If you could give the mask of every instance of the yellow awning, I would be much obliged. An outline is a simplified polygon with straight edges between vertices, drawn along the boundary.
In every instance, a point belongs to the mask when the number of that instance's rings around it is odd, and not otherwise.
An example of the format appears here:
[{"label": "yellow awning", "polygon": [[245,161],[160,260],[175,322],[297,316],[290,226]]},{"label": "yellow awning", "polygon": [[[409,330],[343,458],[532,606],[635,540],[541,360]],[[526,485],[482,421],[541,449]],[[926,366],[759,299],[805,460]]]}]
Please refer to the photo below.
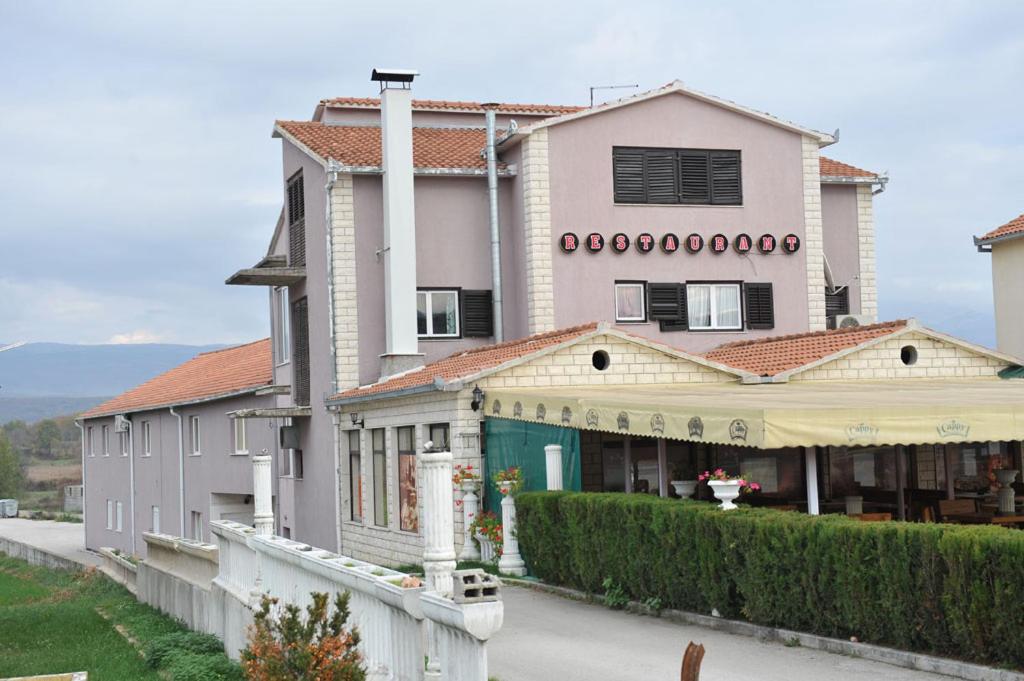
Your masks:
[{"label": "yellow awning", "polygon": [[979,379],[975,380],[897,379],[853,382],[807,381],[778,384],[688,384],[596,386],[493,389],[486,392],[484,409],[487,417],[507,418],[591,430],[772,449],[795,446],[857,446],[959,442],[1024,440],[1024,380]]}]

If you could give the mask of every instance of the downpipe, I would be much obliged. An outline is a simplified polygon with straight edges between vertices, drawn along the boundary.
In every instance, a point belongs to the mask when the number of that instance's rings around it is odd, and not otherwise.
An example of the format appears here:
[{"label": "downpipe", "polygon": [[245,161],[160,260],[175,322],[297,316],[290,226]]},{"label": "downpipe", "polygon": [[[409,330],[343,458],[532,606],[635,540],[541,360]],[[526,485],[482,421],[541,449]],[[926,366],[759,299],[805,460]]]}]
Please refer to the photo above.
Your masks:
[{"label": "downpipe", "polygon": [[490,104],[486,106],[486,163],[487,169],[491,247],[493,325],[494,339],[497,344],[503,341],[503,305],[501,263],[500,232],[498,201],[498,185],[495,134],[496,121],[495,110],[496,105]]},{"label": "downpipe", "polygon": [[180,531],[179,536],[186,539],[185,530],[185,519],[186,515],[185,502],[184,452],[183,439],[183,424],[181,415],[172,407],[169,410],[170,414],[177,418],[178,426],[179,469],[179,493],[180,515]]}]

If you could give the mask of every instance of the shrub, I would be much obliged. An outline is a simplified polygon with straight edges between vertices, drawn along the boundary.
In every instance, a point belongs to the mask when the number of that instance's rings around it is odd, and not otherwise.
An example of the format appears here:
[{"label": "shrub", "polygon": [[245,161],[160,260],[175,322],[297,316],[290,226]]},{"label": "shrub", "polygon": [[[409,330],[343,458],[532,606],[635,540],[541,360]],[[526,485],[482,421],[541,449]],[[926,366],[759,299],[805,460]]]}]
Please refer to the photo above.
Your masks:
[{"label": "shrub", "polygon": [[184,631],[165,634],[150,641],[145,648],[146,663],[153,668],[161,668],[165,666],[171,656],[178,652],[186,652],[200,655],[223,654],[223,646],[220,640],[213,635],[190,631]]},{"label": "shrub", "polygon": [[326,593],[312,593],[312,604],[307,607],[305,619],[299,607],[289,604],[280,609],[276,608],[278,600],[264,596],[248,635],[249,646],[241,652],[245,677],[251,681],[362,681],[367,677],[357,647],[360,639],[356,629],[346,630],[345,625],[349,615],[349,593],[336,594],[333,611],[329,614],[328,597]]},{"label": "shrub", "polygon": [[517,497],[517,532],[522,552],[533,573],[541,579],[595,593],[608,590],[604,581],[621,588],[627,599],[641,601],[658,598],[662,606],[744,619],[759,624],[900,647],[1021,668],[1024,664],[1024,610],[1016,605],[1024,601],[1024,532],[993,527],[905,523],[864,523],[837,516],[814,516],[763,509],[742,509],[723,513],[711,504],[638,495],[530,491]]},{"label": "shrub", "polygon": [[205,654],[181,650],[172,652],[167,658],[164,669],[172,681],[243,681],[242,668],[236,663],[227,658],[223,653],[213,654]]}]

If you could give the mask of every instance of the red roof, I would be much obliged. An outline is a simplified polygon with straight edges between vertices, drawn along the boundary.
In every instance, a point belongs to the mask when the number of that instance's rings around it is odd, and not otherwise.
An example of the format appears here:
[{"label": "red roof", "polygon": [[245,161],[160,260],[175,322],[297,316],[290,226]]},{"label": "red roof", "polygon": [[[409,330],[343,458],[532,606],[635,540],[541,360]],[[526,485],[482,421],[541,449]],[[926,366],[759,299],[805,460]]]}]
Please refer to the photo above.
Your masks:
[{"label": "red roof", "polygon": [[[381,131],[380,127],[328,125],[317,122],[277,121],[277,125],[321,158],[334,160],[345,165],[377,167],[382,165],[381,148]],[[486,170],[486,163],[481,153],[486,143],[486,134],[483,128],[413,128],[413,163],[416,168],[466,168]]]},{"label": "red roof", "polygon": [[868,341],[894,333],[906,327],[905,319],[864,326],[727,343],[704,354],[706,359],[747,371],[762,376],[770,376],[809,364],[846,349],[852,348]]},{"label": "red roof", "polygon": [[861,169],[820,155],[819,160],[821,176],[838,177],[856,177],[873,178],[878,176],[877,173]]},{"label": "red roof", "polygon": [[[586,108],[579,106],[539,104],[529,104],[497,103],[496,112],[541,115],[559,115],[576,112]],[[463,111],[484,112],[485,108],[482,103],[466,101],[430,100],[412,100],[412,109],[435,111]],[[335,107],[380,108],[380,99],[374,98],[338,97],[321,101],[325,105]]]},{"label": "red roof", "polygon": [[347,399],[433,385],[437,379],[447,382],[464,378],[549,347],[564,343],[597,329],[597,322],[553,331],[498,344],[490,345],[461,352],[420,368],[371,385],[347,390],[328,399],[335,400]]},{"label": "red roof", "polygon": [[226,396],[272,384],[271,340],[265,339],[248,344],[200,354],[185,363],[85,412],[81,418],[127,413]]},{"label": "red roof", "polygon": [[1007,223],[989,232],[980,238],[979,241],[985,241],[999,238],[1017,234],[1024,234],[1024,215],[1021,215]]}]

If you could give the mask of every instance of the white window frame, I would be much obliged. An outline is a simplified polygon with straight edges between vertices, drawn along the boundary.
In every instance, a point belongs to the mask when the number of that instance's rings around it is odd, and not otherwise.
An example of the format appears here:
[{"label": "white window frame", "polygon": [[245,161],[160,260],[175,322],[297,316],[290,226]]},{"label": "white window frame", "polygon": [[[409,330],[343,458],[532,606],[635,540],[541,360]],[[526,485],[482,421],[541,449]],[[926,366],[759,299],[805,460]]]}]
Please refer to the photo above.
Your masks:
[{"label": "white window frame", "polygon": [[160,516],[160,507],[154,504],[151,508],[151,532],[159,534],[161,533]]},{"label": "white window frame", "polygon": [[[647,317],[646,282],[638,281],[621,281],[614,284],[614,293],[615,319],[617,323],[643,323],[648,321]],[[635,288],[640,290],[641,302],[640,306],[641,314],[639,317],[627,317],[620,314],[618,292],[620,288],[627,289]]]},{"label": "white window frame", "polygon": [[[460,317],[461,313],[460,307],[461,299],[460,291],[456,289],[422,289],[417,291],[417,312],[419,308],[419,300],[421,295],[424,296],[425,303],[426,329],[426,334],[418,334],[418,338],[459,338],[461,335]],[[434,333],[433,328],[433,298],[434,294],[454,295],[456,304],[455,327],[455,333]]]},{"label": "white window frame", "polygon": [[197,511],[191,511],[192,534],[192,538],[197,541],[202,542],[204,541],[204,529],[202,513]]},{"label": "white window frame", "polygon": [[116,532],[121,533],[123,530],[123,503],[120,501],[116,501]]},{"label": "white window frame", "polygon": [[113,530],[114,522],[114,503],[112,499],[107,499],[106,502],[107,517],[106,518],[106,530]]},{"label": "white window frame", "polygon": [[110,425],[101,425],[101,435],[103,454],[104,457],[110,457],[109,443],[109,439]]},{"label": "white window frame", "polygon": [[120,444],[121,452],[121,456],[125,457],[129,456],[130,450],[130,431],[122,431],[119,435]]},{"label": "white window frame", "polygon": [[290,363],[290,347],[291,337],[289,291],[288,287],[275,287],[273,291],[274,318],[277,325],[274,344],[275,362],[278,366]]},{"label": "white window frame", "polygon": [[[744,323],[741,284],[736,282],[720,283],[708,282],[706,283],[695,283],[686,285],[687,293],[687,322],[689,330],[704,331],[742,331]],[[718,314],[716,289],[729,288],[736,290],[738,310],[738,326],[720,326],[716,324]],[[692,288],[709,288],[710,326],[695,326],[690,323],[689,314],[689,293]]]},{"label": "white window frame", "polygon": [[189,415],[190,456],[201,456],[201,425],[198,415]]},{"label": "white window frame", "polygon": [[233,454],[238,455],[248,455],[246,425],[246,419],[236,417],[233,420],[233,431],[234,449]]},{"label": "white window frame", "polygon": [[95,448],[93,426],[88,426],[86,430],[86,444],[89,457],[95,457]]},{"label": "white window frame", "polygon": [[151,445],[152,445],[151,430],[151,425],[150,421],[142,421],[141,426],[142,434],[143,456],[151,456],[152,452]]}]

